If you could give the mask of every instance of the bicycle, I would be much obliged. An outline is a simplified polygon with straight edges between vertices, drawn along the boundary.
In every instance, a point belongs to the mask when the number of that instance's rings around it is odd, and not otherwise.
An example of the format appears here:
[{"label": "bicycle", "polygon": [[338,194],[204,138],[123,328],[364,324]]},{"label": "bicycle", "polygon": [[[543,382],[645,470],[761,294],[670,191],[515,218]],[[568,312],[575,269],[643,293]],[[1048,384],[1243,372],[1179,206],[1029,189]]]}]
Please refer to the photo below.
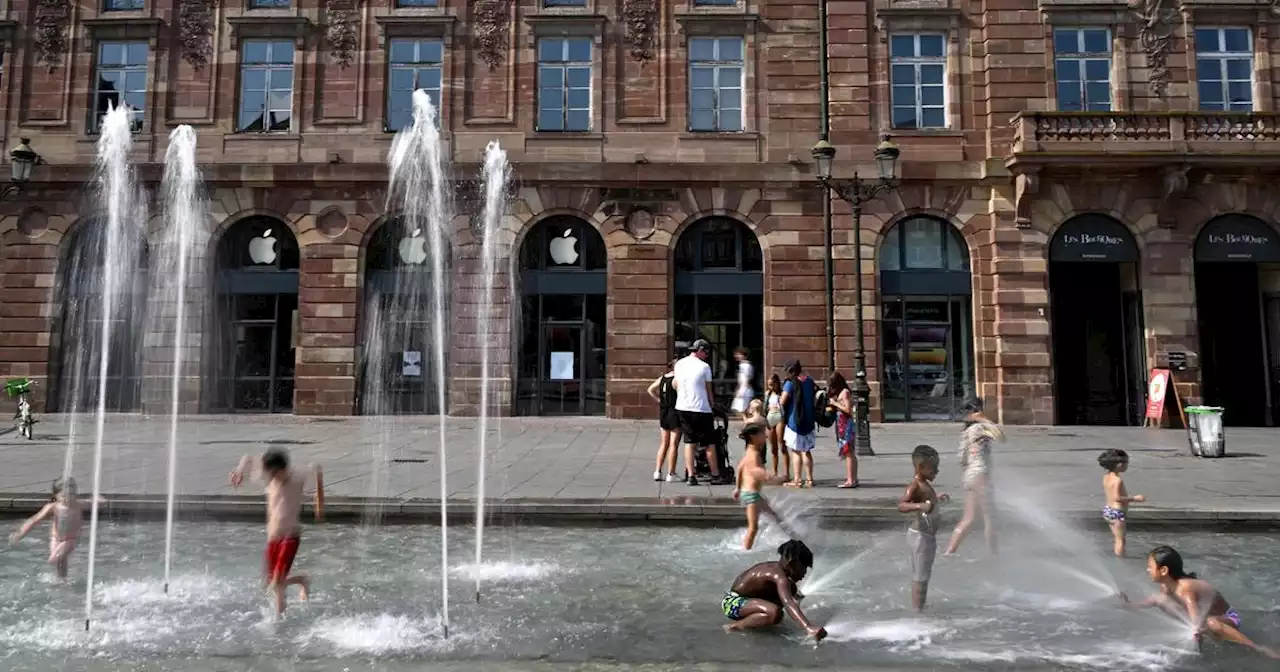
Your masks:
[{"label": "bicycle", "polygon": [[21,378],[8,380],[4,386],[8,397],[17,399],[17,411],[14,417],[21,435],[30,440],[34,439],[33,426],[37,421],[34,417],[28,397],[36,382],[28,378]]}]

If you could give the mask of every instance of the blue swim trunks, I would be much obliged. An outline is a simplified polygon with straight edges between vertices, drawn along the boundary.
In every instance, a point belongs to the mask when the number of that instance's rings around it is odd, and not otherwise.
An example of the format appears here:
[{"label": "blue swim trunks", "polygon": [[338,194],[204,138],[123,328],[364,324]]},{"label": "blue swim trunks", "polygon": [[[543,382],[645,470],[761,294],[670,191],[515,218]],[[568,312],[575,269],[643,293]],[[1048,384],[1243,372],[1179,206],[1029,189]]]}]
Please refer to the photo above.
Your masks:
[{"label": "blue swim trunks", "polygon": [[1108,505],[1103,507],[1102,512],[1102,517],[1109,522],[1125,522],[1126,518],[1126,514],[1124,510],[1112,507]]},{"label": "blue swim trunks", "polygon": [[737,621],[742,618],[740,611],[742,607],[746,603],[748,598],[742,596],[734,591],[731,590],[727,592],[722,600],[722,610],[725,616],[731,620]]},{"label": "blue swim trunks", "polygon": [[1232,609],[1228,609],[1223,615],[1223,618],[1230,622],[1234,627],[1238,629],[1241,627],[1242,619],[1236,610]]}]

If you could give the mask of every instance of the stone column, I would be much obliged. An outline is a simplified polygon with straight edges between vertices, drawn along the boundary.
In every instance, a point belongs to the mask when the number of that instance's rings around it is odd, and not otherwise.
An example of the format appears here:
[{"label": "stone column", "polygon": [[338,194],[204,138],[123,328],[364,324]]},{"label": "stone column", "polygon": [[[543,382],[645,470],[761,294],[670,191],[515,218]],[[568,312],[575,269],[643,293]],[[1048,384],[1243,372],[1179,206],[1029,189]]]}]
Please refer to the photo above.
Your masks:
[{"label": "stone column", "polygon": [[299,241],[301,256],[299,279],[299,317],[296,327],[297,350],[296,355],[294,413],[298,415],[352,415],[355,408],[355,343],[359,291],[358,274],[359,233],[348,230],[337,236],[326,236],[313,229],[307,232],[305,222],[299,222]]},{"label": "stone column", "polygon": [[[469,227],[470,217],[460,216],[454,230],[451,314],[446,332],[449,338],[448,377],[448,411],[449,415],[478,416],[481,398],[484,348],[488,348],[490,388],[489,415],[505,416],[511,414],[514,373],[513,365],[515,328],[518,315],[518,298],[512,300],[512,244],[520,223],[513,220],[495,232],[496,273],[493,280],[492,305],[486,310],[484,303],[484,279],[482,253],[483,235]],[[482,319],[489,319],[488,336],[482,337]]]},{"label": "stone column", "polygon": [[[1199,354],[1199,345],[1195,290],[1193,240],[1170,228],[1153,228],[1144,235],[1144,256],[1140,264],[1140,290],[1142,295],[1146,365],[1148,369],[1167,367],[1167,352],[1178,351]],[[1187,405],[1200,402],[1200,356],[1188,357],[1188,371],[1174,374],[1177,392],[1183,403]]]},{"label": "stone column", "polygon": [[605,242],[609,253],[607,325],[607,413],[611,418],[657,418],[658,406],[647,394],[648,385],[665,371],[664,365],[672,355],[671,336],[674,326],[670,312],[673,276],[670,263],[670,235],[664,231],[656,231],[649,240],[637,241],[624,231],[606,232]]}]

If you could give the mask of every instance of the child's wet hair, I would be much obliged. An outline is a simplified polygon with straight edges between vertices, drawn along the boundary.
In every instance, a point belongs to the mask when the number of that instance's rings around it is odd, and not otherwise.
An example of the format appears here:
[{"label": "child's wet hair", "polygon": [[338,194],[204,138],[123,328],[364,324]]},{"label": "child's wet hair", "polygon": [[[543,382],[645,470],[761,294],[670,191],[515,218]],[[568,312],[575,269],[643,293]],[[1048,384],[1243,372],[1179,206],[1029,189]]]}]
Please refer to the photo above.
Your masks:
[{"label": "child's wet hair", "polygon": [[1124,450],[1116,449],[1110,449],[1103,452],[1098,458],[1098,464],[1108,471],[1114,471],[1120,466],[1129,462],[1129,457]]},{"label": "child's wet hair", "polygon": [[810,549],[805,545],[803,541],[793,539],[784,543],[778,547],[778,551],[781,561],[786,564],[797,563],[803,567],[810,568],[813,566],[813,555]]},{"label": "child's wet hair", "polygon": [[271,472],[283,470],[287,469],[289,465],[289,457],[287,452],[281,449],[271,449],[264,453],[262,459],[262,467],[264,471]]},{"label": "child's wet hair", "polygon": [[937,464],[940,460],[937,450],[928,445],[921,444],[916,446],[912,453],[912,463],[914,467],[918,467],[924,464],[929,463]]},{"label": "child's wet hair", "polygon": [[739,434],[739,438],[749,445],[752,437],[759,435],[765,434],[766,430],[765,426],[757,422],[748,422],[743,427]]},{"label": "child's wet hair", "polygon": [[68,497],[75,497],[77,493],[77,487],[75,479],[71,477],[65,477],[53,481],[51,488],[52,497],[56,499],[61,495],[65,493]]},{"label": "child's wet hair", "polygon": [[1162,545],[1152,550],[1149,555],[1155,562],[1157,568],[1166,568],[1171,579],[1178,580],[1184,578],[1196,579],[1197,577],[1195,573],[1185,571],[1183,558],[1172,546]]}]

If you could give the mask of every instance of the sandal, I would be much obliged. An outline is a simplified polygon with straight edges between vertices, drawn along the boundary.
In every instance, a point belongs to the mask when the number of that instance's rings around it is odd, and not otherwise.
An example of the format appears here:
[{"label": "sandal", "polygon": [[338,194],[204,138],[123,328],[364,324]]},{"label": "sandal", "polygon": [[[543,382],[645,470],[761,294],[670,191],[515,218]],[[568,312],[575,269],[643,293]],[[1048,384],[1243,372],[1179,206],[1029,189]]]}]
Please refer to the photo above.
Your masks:
[{"label": "sandal", "polygon": [[810,488],[814,487],[814,482],[810,480],[805,481],[801,481],[801,485],[798,487],[805,488]]},{"label": "sandal", "polygon": [[859,487],[860,483],[857,481],[853,481],[852,483],[846,482],[840,484],[835,487],[842,489],[855,489]]},{"label": "sandal", "polygon": [[800,488],[804,487],[803,481],[788,481],[783,483],[784,487],[796,488]]}]

